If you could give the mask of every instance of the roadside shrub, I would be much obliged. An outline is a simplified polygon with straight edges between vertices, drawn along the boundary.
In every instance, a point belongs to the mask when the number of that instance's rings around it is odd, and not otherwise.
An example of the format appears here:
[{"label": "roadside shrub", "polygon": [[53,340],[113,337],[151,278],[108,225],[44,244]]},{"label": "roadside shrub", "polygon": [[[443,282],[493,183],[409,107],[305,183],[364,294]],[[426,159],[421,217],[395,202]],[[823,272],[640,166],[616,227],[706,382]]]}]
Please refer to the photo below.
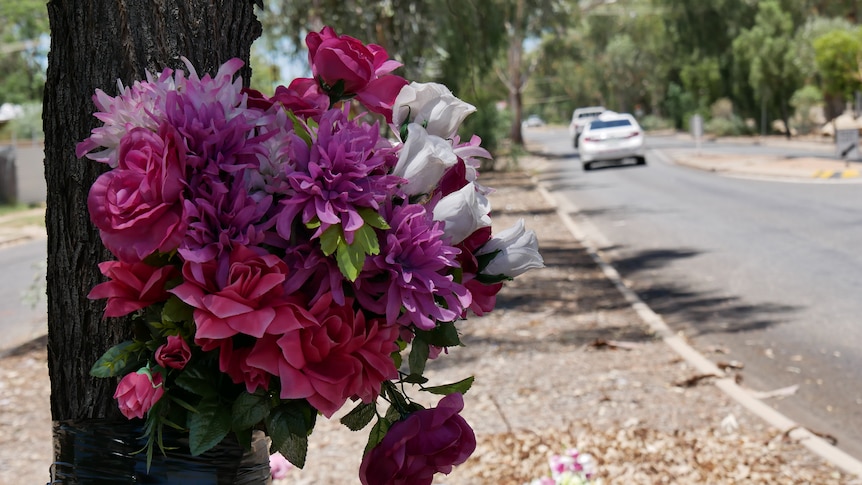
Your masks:
[{"label": "roadside shrub", "polygon": [[674,120],[655,115],[647,115],[638,120],[643,129],[647,131],[666,130],[674,128]]}]

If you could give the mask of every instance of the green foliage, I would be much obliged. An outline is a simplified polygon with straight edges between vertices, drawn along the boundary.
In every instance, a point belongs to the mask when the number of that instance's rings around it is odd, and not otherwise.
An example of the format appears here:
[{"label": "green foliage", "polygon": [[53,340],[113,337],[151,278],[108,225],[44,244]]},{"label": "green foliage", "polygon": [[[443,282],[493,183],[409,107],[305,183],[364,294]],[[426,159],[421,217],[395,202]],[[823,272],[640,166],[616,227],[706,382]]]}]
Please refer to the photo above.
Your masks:
[{"label": "green foliage", "polygon": [[793,119],[795,128],[802,134],[810,133],[814,127],[818,124],[813,115],[814,109],[823,105],[823,95],[820,89],[812,85],[807,85],[793,93],[789,103],[794,109],[794,114]]},{"label": "green foliage", "polygon": [[352,431],[356,431],[360,430],[370,423],[376,414],[376,403],[364,403],[360,402],[356,407],[343,417],[339,421]]},{"label": "green foliage", "polygon": [[39,37],[49,33],[46,2],[37,0],[21,0],[13,2],[3,2],[0,6],[0,104],[7,103],[20,104],[30,102],[41,102],[43,88],[45,79],[44,60],[45,53],[38,46]]},{"label": "green foliage", "polygon": [[232,421],[230,408],[223,405],[217,398],[202,401],[197,407],[197,412],[188,413],[187,426],[189,430],[189,447],[192,455],[197,456],[210,449],[223,440],[231,430]]},{"label": "green foliage", "polygon": [[823,81],[824,91],[838,95],[847,100],[852,99],[854,91],[862,89],[862,85],[860,59],[862,59],[862,26],[853,33],[843,30],[833,31],[825,34],[814,40],[815,60]]},{"label": "green foliage", "polygon": [[422,390],[435,394],[446,395],[454,393],[459,393],[464,394],[470,389],[474,380],[473,376],[451,384],[439,386],[426,387]]},{"label": "green foliage", "polygon": [[138,342],[132,341],[125,341],[111,348],[102,355],[91,368],[90,375],[96,377],[112,377],[124,375],[143,366],[145,362],[142,357],[142,352],[143,348]]},{"label": "green foliage", "polygon": [[674,128],[674,124],[673,120],[659,116],[653,115],[647,115],[640,119],[639,122],[643,129],[647,131],[653,131],[666,130]]}]

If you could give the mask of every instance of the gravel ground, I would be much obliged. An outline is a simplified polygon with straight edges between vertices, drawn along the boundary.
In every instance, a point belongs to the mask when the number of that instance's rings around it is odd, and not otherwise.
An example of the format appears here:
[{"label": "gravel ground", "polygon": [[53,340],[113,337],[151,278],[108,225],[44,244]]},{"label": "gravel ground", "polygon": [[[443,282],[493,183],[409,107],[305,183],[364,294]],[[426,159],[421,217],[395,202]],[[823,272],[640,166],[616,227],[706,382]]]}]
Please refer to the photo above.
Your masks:
[{"label": "gravel ground", "polygon": [[[472,318],[461,324],[463,346],[428,364],[429,385],[443,384],[474,375],[475,383],[466,396],[464,415],[477,432],[478,447],[472,458],[447,476],[438,476],[436,484],[521,484],[549,473],[547,458],[572,446],[597,458],[598,476],[604,483],[636,484],[862,484],[862,479],[845,475],[785,436],[786,431],[769,427],[728,398],[707,379],[695,379],[696,372],[653,335],[561,223],[553,208],[542,198],[525,170],[482,174],[482,182],[498,190],[491,196],[496,231],[506,228],[522,217],[537,232],[547,268],[523,275],[500,292],[497,310],[482,318]],[[0,485],[45,484],[52,453],[45,340],[37,340],[0,360]],[[320,420],[311,440],[306,469],[292,471],[284,484],[354,484],[366,432],[352,433],[335,421]],[[530,169],[529,160],[522,160],[522,167]]]}]

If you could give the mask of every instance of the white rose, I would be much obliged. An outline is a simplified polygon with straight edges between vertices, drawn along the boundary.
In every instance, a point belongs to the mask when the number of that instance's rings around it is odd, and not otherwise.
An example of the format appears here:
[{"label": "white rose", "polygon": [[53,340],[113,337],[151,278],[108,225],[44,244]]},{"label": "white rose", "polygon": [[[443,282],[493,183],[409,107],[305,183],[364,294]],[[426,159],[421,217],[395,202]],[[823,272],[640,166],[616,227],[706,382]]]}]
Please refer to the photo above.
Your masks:
[{"label": "white rose", "polygon": [[457,131],[464,119],[470,114],[476,111],[475,107],[455,97],[446,86],[436,83],[422,83],[412,82],[402,88],[397,97],[393,106],[393,123],[397,132],[404,123],[417,123],[423,125],[429,134],[445,138],[451,138]]},{"label": "white rose", "polygon": [[408,127],[408,134],[407,139],[400,151],[398,161],[393,171],[394,175],[407,179],[408,183],[401,187],[408,195],[426,194],[431,192],[438,184],[446,170],[456,164],[458,160],[453,150],[451,143],[437,136],[429,135],[421,125],[412,122]]},{"label": "white rose", "polygon": [[476,252],[476,256],[493,253],[499,251],[482,271],[482,273],[490,276],[503,275],[513,278],[529,270],[544,267],[543,259],[539,253],[537,237],[532,230],[526,231],[523,218],[512,227],[501,232],[490,240]]},{"label": "white rose", "polygon": [[433,220],[444,222],[444,233],[451,237],[451,244],[458,244],[477,230],[491,225],[490,212],[490,204],[487,198],[478,191],[474,183],[469,183],[459,190],[444,197],[438,202],[433,211]]}]

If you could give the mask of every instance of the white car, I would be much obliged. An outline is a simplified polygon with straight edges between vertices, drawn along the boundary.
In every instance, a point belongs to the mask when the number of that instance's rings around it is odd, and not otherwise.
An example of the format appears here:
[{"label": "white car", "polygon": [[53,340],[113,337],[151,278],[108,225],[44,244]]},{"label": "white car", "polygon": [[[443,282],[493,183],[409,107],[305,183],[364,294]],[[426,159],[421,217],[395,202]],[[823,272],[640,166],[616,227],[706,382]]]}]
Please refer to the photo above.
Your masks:
[{"label": "white car", "polygon": [[640,165],[645,165],[644,132],[633,116],[627,113],[606,112],[587,125],[580,135],[579,148],[579,154],[584,170],[590,170],[594,162],[611,161],[617,161],[632,158]]},{"label": "white car", "polygon": [[569,128],[570,135],[573,137],[574,147],[578,149],[579,136],[588,123],[595,119],[606,110],[603,106],[594,106],[590,107],[584,107],[575,109],[573,113]]}]

